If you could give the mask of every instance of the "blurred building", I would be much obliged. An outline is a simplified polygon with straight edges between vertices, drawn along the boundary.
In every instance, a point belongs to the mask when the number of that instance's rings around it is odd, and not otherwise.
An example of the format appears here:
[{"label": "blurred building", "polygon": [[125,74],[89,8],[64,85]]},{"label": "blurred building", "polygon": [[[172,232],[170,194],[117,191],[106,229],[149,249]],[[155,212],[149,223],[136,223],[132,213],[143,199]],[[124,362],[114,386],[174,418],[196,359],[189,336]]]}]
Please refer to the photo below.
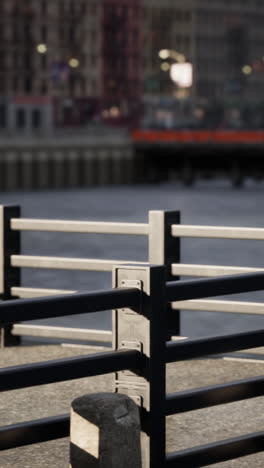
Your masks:
[{"label": "blurred building", "polygon": [[[51,128],[54,122],[58,125],[84,125],[92,120],[103,119],[118,123],[133,122],[139,113],[142,96],[153,100],[190,97],[203,100],[226,100],[230,99],[259,100],[264,99],[263,75],[264,71],[264,27],[264,0],[58,0],[0,0],[0,126],[18,129]],[[181,86],[171,79],[172,66],[179,62],[188,62],[193,70],[193,82],[191,86]]]},{"label": "blurred building", "polygon": [[77,0],[72,1],[40,0],[1,0],[0,4],[1,26],[0,33],[1,37],[0,48],[1,69],[0,74],[0,92],[9,95],[58,95],[62,94],[80,96],[87,95],[98,95],[100,91],[100,84],[97,80],[98,76],[100,57],[100,35],[98,2],[94,0],[85,1]]},{"label": "blurred building", "polygon": [[51,127],[54,119],[58,125],[79,125],[84,124],[99,114],[117,121],[129,115],[141,96],[142,75],[139,52],[140,0],[1,0],[0,5],[0,125],[19,129],[45,127]]},{"label": "blurred building", "polygon": [[141,29],[142,11],[141,0],[102,0],[101,5],[103,18],[102,23],[101,35],[102,39],[101,56],[102,69],[101,78],[102,87],[101,92],[102,99],[103,115],[107,118],[112,116],[119,120],[125,119],[132,120],[136,118],[139,111],[139,104],[142,97],[143,87],[143,75],[141,55],[142,54],[141,35]]},{"label": "blurred building", "polygon": [[[142,60],[144,79],[144,94],[155,96],[161,95],[170,96],[177,94],[177,89],[169,76],[170,67],[175,61],[175,54],[181,54],[188,60],[192,61],[195,54],[194,45],[194,7],[190,0],[143,0],[143,17],[142,21],[143,25],[143,37]],[[158,53],[167,51],[170,55],[162,60]]]},{"label": "blurred building", "polygon": [[[264,2],[259,0],[143,0],[144,8],[144,44],[143,51],[144,83],[145,95],[174,95],[178,97],[189,95],[197,98],[218,99],[228,99],[234,97],[251,100],[264,99],[264,88],[263,84],[264,70]],[[172,82],[169,75],[169,69],[176,60],[175,52],[184,55],[187,61],[193,65],[193,86],[189,89],[181,89]],[[168,50],[172,52],[170,57],[163,59],[159,56],[159,51]]]}]

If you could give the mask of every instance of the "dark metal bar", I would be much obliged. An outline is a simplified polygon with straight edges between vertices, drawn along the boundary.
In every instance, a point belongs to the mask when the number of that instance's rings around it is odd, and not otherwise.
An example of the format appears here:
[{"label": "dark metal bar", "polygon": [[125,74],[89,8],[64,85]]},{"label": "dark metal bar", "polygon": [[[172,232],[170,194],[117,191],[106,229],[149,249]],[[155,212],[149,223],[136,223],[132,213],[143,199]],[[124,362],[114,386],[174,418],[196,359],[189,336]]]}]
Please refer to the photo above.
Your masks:
[{"label": "dark metal bar", "polygon": [[6,301],[0,305],[0,325],[4,325],[24,321],[54,317],[95,312],[118,308],[139,306],[141,294],[139,290],[135,288],[124,289],[120,289],[114,290],[94,291],[87,293],[80,293],[55,296],[22,300]]},{"label": "dark metal bar", "polygon": [[0,391],[6,391],[63,381],[109,373],[121,370],[125,370],[135,368],[140,369],[144,364],[144,358],[139,351],[133,350],[122,350],[115,351],[57,360],[41,362],[4,368],[0,370]]},{"label": "dark metal bar", "polygon": [[196,468],[213,464],[249,455],[260,452],[264,450],[264,431],[229,439],[228,439],[214,443],[204,445],[197,447],[176,452],[167,455],[166,460],[166,467],[178,468],[181,467]]},{"label": "dark metal bar", "polygon": [[[165,265],[166,271],[166,281],[176,281],[180,278],[172,274],[172,263],[180,263],[180,255],[181,251],[180,246],[180,237],[174,237],[171,233],[171,226],[176,225],[180,223],[180,211],[161,210],[157,211],[149,211],[149,263],[153,265]],[[180,311],[173,309],[171,304],[167,303],[167,317],[168,323],[167,340],[170,340],[172,336],[180,335]]]},{"label": "dark metal bar", "polygon": [[264,379],[263,375],[258,377],[230,382],[230,383],[194,389],[175,393],[167,395],[166,402],[166,415],[191,411],[199,409],[246,399],[258,397],[264,395]]},{"label": "dark metal bar", "polygon": [[241,293],[262,290],[264,289],[264,273],[255,273],[253,274],[249,274],[225,276],[214,278],[193,280],[170,282],[166,282],[167,300],[170,301],[181,301],[185,300],[207,298],[221,295]]},{"label": "dark metal bar", "polygon": [[[12,231],[10,227],[10,221],[13,216],[20,217],[20,206],[5,205],[7,206],[0,205],[0,289],[1,299],[5,301],[13,299],[11,291],[13,286],[20,286],[21,278],[21,272],[19,268],[16,268],[11,265],[11,255],[16,254],[20,254],[21,246],[21,236],[19,232]],[[21,339],[12,335],[12,326],[8,325],[0,329],[0,346],[3,347],[13,345],[18,345]]]},{"label": "dark metal bar", "polygon": [[229,335],[204,338],[174,342],[167,342],[167,362],[174,362],[206,356],[214,354],[233,352],[245,349],[255,348],[263,346],[264,342],[264,329],[255,331]]},{"label": "dark metal bar", "polygon": [[58,416],[45,418],[11,425],[0,427],[0,451],[33,444],[49,441],[61,438],[68,437],[69,435],[70,415],[68,414]]}]

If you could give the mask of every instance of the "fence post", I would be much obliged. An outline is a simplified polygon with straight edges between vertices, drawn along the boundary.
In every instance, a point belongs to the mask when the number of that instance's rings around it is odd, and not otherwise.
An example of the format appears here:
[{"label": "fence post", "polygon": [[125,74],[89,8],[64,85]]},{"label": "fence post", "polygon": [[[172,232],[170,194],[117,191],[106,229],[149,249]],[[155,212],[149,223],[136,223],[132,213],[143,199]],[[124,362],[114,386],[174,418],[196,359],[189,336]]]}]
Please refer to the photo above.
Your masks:
[{"label": "fence post", "polygon": [[165,461],[165,350],[167,325],[166,314],[165,267],[145,265],[135,266],[120,265],[114,267],[113,276],[113,286],[119,288],[139,288],[142,292],[142,301],[139,310],[126,308],[113,311],[113,349],[136,349],[144,354],[146,361],[145,368],[139,370],[133,369],[117,372],[115,376],[115,391],[128,395],[141,407],[141,440],[142,468],[163,468]]},{"label": "fence post", "polygon": [[[166,281],[175,281],[179,279],[179,277],[172,276],[171,271],[171,263],[180,263],[180,237],[175,238],[171,234],[171,226],[174,224],[180,224],[180,211],[171,211],[168,210],[164,211],[149,211],[149,264],[165,265],[166,269]],[[168,323],[168,332],[167,339],[170,340],[172,336],[180,335],[180,311],[173,310],[170,304],[167,305]]]},{"label": "fence post", "polygon": [[128,396],[119,394],[109,393],[99,393],[97,394],[85,395],[76,399],[72,403],[71,415],[70,444],[70,468],[141,468],[140,437],[140,421],[138,407]]},{"label": "fence post", "polygon": [[[2,300],[12,299],[11,287],[20,285],[20,269],[11,266],[11,255],[16,254],[20,254],[20,232],[18,231],[11,230],[10,223],[10,219],[20,217],[20,206],[0,205],[0,296]],[[7,326],[0,329],[0,345],[2,349],[5,346],[18,344],[21,338],[11,335],[12,326]]]}]

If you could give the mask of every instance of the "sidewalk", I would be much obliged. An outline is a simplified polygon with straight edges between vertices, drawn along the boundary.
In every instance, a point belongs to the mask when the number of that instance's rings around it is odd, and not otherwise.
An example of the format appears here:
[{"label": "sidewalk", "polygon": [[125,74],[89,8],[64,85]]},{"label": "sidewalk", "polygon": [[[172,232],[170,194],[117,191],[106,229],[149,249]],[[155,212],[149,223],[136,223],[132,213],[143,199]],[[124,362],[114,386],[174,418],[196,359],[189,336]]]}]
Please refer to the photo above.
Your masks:
[{"label": "sidewalk", "polygon": [[[264,420],[264,403],[263,398],[257,398],[168,417],[167,422],[167,451],[169,452],[207,443],[252,432],[263,430]],[[0,398],[0,426],[69,412],[71,401],[78,396],[88,393],[112,390],[113,375],[108,375],[82,379],[1,393]],[[264,362],[243,362],[239,360],[206,359],[167,365],[167,389],[168,393],[190,388],[216,384],[256,376],[263,374]],[[68,466],[68,439],[59,440],[1,452],[0,457],[0,468],[64,468]],[[9,366],[51,359],[56,359],[78,355],[99,352],[91,348],[81,347],[66,347],[55,345],[49,346],[32,346],[6,349],[1,352],[1,367]],[[211,466],[217,468],[262,468],[264,464],[264,454],[259,454]]]}]

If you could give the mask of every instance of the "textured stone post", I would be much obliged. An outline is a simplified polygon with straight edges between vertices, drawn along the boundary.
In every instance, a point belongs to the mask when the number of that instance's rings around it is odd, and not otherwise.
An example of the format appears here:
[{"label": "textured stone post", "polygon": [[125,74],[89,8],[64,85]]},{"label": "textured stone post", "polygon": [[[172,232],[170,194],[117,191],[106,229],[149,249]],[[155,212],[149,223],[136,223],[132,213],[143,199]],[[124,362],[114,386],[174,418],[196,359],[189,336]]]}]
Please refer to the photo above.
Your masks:
[{"label": "textured stone post", "polygon": [[70,468],[141,468],[140,431],[140,420],[138,406],[127,396],[122,394],[108,393],[99,393],[79,397],[72,402],[70,436]]},{"label": "textured stone post", "polygon": [[112,324],[113,336],[113,350],[138,350],[144,359],[144,365],[139,369],[131,367],[126,370],[122,370],[115,373],[115,385],[116,393],[128,395],[140,406],[141,426],[141,446],[142,468],[163,468],[166,463],[165,458],[166,420],[165,416],[166,386],[166,356],[167,308],[165,265],[154,266],[139,264],[141,265],[121,265],[113,266],[113,287],[118,288],[138,288],[141,293],[141,301],[137,306],[121,308],[113,311],[113,320]]}]

